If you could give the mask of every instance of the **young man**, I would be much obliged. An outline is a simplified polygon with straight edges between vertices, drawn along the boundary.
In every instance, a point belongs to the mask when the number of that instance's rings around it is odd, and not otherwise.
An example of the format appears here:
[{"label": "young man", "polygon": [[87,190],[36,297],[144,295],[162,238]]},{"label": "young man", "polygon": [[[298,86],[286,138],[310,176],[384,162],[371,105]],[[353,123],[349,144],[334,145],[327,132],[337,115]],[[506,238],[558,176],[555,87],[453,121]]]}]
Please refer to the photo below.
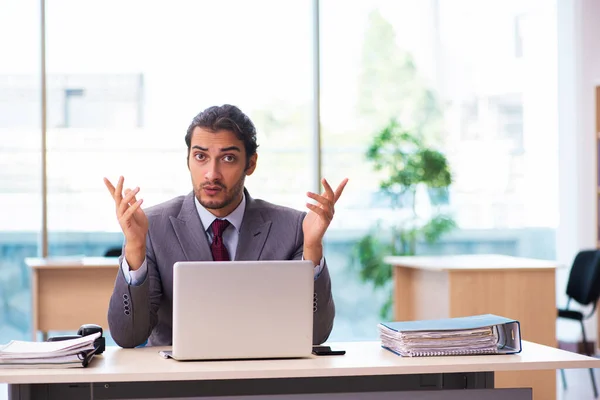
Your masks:
[{"label": "young man", "polygon": [[320,344],[327,339],[332,329],[335,310],[329,273],[323,254],[323,237],[334,215],[334,206],[347,182],[346,178],[334,192],[325,179],[321,180],[325,189],[323,194],[307,193],[317,204],[307,203],[308,213],[298,211],[252,198],[244,187],[245,177],[253,173],[257,164],[256,130],[251,120],[235,106],[223,105],[208,108],[196,116],[189,127],[185,139],[188,151],[187,163],[194,191],[142,211],[142,199],[137,199],[140,188],[123,190],[124,178],[120,177],[115,187],[107,178],[103,179],[115,202],[117,217],[125,238],[119,271],[109,306],[108,319],[111,336],[121,347],[135,347],[148,340],[148,345],[172,345],[173,264],[178,261],[283,260],[303,259],[312,261],[315,266],[313,344]]}]

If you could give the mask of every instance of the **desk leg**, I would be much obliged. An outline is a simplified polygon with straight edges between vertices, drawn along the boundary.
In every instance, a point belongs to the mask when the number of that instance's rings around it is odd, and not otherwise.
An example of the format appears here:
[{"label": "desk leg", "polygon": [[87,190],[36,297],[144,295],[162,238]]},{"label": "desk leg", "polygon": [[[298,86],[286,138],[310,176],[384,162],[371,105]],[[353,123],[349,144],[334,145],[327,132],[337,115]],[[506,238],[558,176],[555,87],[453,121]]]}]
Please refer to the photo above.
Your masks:
[{"label": "desk leg", "polygon": [[32,304],[32,340],[37,342],[37,335],[39,327],[39,299],[38,295],[39,287],[39,273],[37,269],[33,269],[31,280]]},{"label": "desk leg", "polygon": [[[515,319],[520,321],[521,339],[556,348],[556,306],[555,269],[534,270],[522,269],[524,270],[454,271],[449,274],[450,304],[450,317],[458,317],[490,313]],[[496,376],[496,387],[533,387],[535,400],[556,400],[556,372],[552,370],[535,370],[533,371],[511,371],[499,372]]]},{"label": "desk leg", "polygon": [[415,284],[414,282],[415,272],[412,268],[398,267],[393,267],[394,293],[394,302],[393,300],[394,317],[396,321],[409,321],[415,319]]}]

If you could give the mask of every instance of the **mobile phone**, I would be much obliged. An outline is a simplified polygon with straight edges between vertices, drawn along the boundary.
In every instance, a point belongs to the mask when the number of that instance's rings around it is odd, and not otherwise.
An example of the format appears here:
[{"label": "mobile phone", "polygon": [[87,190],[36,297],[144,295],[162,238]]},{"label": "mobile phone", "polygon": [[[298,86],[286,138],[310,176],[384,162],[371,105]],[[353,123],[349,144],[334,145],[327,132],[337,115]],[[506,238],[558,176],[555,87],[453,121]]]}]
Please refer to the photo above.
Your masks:
[{"label": "mobile phone", "polygon": [[343,355],[347,352],[344,350],[332,350],[330,346],[313,346],[313,348],[312,353],[319,356],[334,355]]}]

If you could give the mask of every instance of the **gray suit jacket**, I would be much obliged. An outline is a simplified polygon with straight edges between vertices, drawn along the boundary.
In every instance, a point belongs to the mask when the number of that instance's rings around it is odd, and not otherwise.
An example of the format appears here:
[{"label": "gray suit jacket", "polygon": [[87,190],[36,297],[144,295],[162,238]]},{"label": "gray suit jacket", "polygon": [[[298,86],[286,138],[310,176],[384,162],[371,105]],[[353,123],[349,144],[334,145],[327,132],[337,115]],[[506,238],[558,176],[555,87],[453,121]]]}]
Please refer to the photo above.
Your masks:
[{"label": "gray suit jacket", "polygon": [[[194,194],[190,193],[149,208],[145,210],[149,223],[146,247],[147,277],[140,286],[132,286],[127,283],[120,267],[109,304],[108,319],[110,334],[119,346],[128,348],[142,345],[148,338],[148,345],[172,345],[173,264],[178,261],[213,261],[207,238],[195,205]],[[302,223],[305,213],[259,200],[252,199],[246,190],[246,209],[240,230],[236,260],[286,260],[301,259],[303,252],[303,238]],[[335,312],[327,263],[314,284],[316,308],[314,313],[313,344],[319,344],[326,341],[332,329]],[[124,250],[120,260],[121,265],[124,255]]]}]

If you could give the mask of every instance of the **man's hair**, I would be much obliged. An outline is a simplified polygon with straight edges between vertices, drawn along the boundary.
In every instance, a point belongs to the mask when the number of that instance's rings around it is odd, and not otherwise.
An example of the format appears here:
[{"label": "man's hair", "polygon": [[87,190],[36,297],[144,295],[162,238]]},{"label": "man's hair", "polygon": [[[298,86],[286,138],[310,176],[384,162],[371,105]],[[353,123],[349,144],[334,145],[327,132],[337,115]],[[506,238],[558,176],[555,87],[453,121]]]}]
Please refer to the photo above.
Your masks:
[{"label": "man's hair", "polygon": [[195,116],[187,131],[185,138],[188,151],[188,160],[189,158],[192,133],[196,127],[200,127],[209,131],[214,132],[221,130],[227,130],[233,132],[237,138],[243,141],[246,153],[246,168],[249,168],[249,160],[251,156],[255,154],[257,149],[256,130],[254,125],[248,116],[243,113],[238,107],[228,104],[220,106],[213,106],[206,109]]}]

